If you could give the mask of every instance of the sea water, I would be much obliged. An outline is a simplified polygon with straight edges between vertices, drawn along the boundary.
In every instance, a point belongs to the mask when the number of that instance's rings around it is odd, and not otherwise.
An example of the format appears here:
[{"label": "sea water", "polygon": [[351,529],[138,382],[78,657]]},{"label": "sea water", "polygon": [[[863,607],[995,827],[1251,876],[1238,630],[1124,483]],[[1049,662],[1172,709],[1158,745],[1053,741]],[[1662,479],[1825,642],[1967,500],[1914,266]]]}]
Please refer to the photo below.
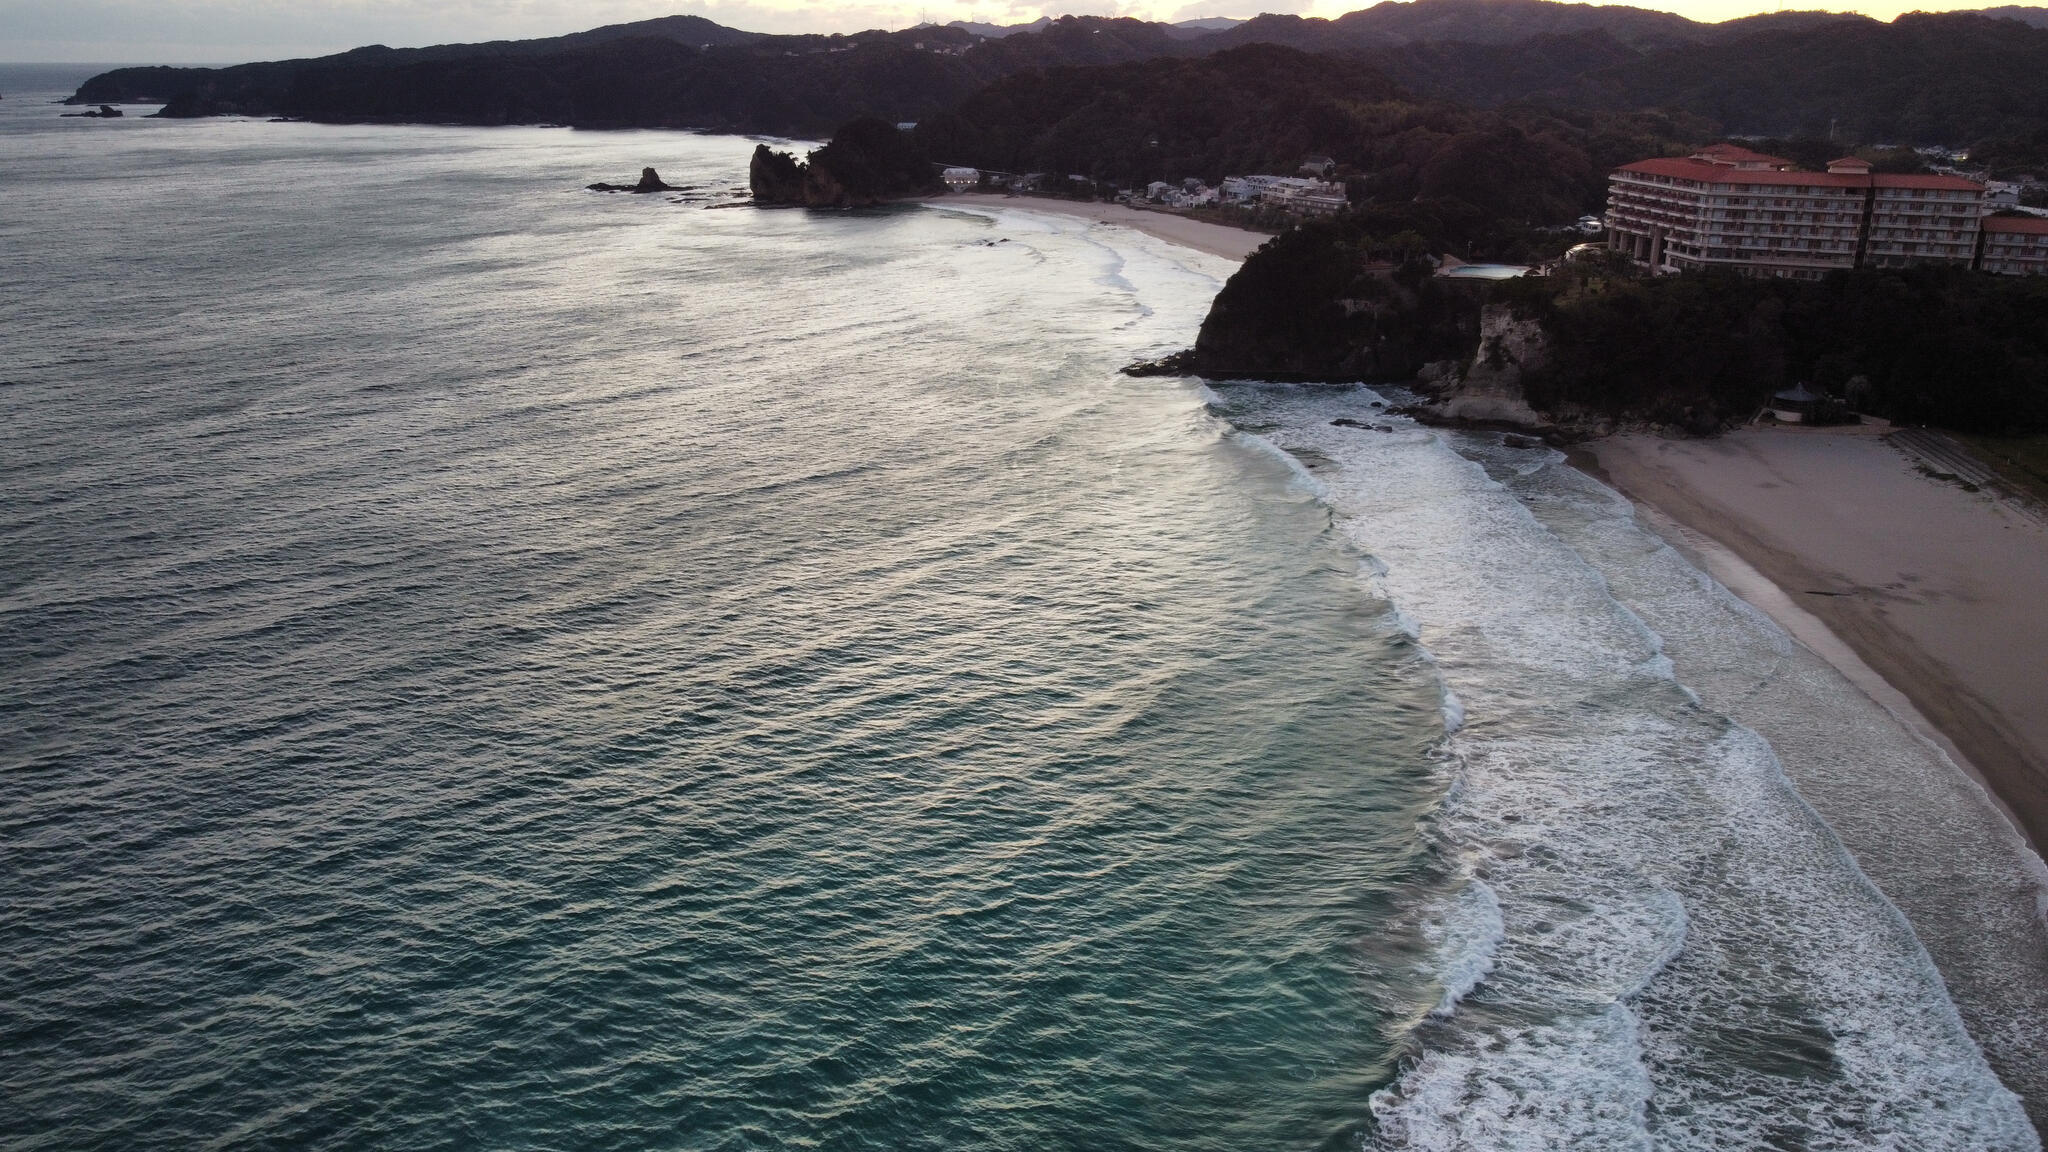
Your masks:
[{"label": "sea water", "polygon": [[[1187,344],[1229,264],[1089,222],[1014,211],[815,213],[734,208],[751,141],[671,134],[68,119],[10,89],[0,119],[0,305],[0,1131],[10,1147],[1160,1148],[2038,1147],[2016,1099],[1993,1076],[1909,928],[1785,779],[1768,743],[1702,704],[1593,565],[1464,443],[1389,418],[1385,434],[1328,425],[1333,410],[1368,412],[1374,394],[1120,377],[1117,366]],[[683,192],[643,197],[583,191],[652,164]]]},{"label": "sea water", "polygon": [[[1374,1100],[1374,1148],[2031,1148],[2039,1142],[2015,1096],[1989,1072],[1921,941],[1788,779],[1775,749],[1678,680],[1663,637],[1644,621],[1706,630],[1686,637],[1689,664],[1715,667],[1714,695],[1733,700],[1727,677],[1748,677],[1748,691],[1803,675],[1783,634],[1697,572],[1637,523],[1624,500],[1563,465],[1559,453],[1510,446],[1498,435],[1435,432],[1389,415],[1371,390],[1238,384],[1222,388],[1218,410],[1304,459],[1340,516],[1341,530],[1376,560],[1373,586],[1398,607],[1435,659],[1463,719],[1443,746],[1453,784],[1431,826],[1442,851],[1468,868],[1468,887],[1432,909],[1442,972],[1479,973],[1414,1034],[1422,1054]],[[1835,674],[1787,692],[1806,724],[1871,723],[1853,686]],[[1882,792],[1896,767],[1868,755],[1885,741],[1856,731],[1832,774]],[[2032,882],[2010,831],[1948,842],[1951,852],[1999,851],[2013,883]],[[1887,739],[1925,754],[1895,723]],[[1928,795],[1929,812],[1952,813],[1950,798]],[[1988,876],[2000,862],[1986,857],[1969,866]],[[1900,841],[1930,840],[1917,829],[1892,833]]]}]

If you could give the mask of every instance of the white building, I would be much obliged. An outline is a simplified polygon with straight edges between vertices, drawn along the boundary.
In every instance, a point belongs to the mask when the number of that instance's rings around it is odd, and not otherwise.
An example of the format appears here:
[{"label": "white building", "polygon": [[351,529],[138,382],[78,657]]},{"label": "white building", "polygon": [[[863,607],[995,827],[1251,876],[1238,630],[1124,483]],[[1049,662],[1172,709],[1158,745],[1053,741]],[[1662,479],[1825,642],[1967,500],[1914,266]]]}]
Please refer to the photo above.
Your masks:
[{"label": "white building", "polygon": [[1227,176],[1219,189],[1221,199],[1227,203],[1257,203],[1306,214],[1324,214],[1340,210],[1348,202],[1342,185],[1304,177],[1289,177],[1269,175]]},{"label": "white building", "polygon": [[944,169],[941,174],[942,180],[951,191],[963,191],[977,186],[981,177],[980,170],[969,167],[950,167]]},{"label": "white building", "polygon": [[1980,264],[1983,271],[2006,275],[2048,275],[2048,218],[2032,217],[1990,217],[1981,224],[1984,240]]},{"label": "white building", "polygon": [[1978,241],[1984,187],[1978,183],[1952,176],[1872,174],[1870,164],[1850,156],[1831,162],[1826,172],[1797,171],[1791,161],[1730,145],[1714,145],[1685,158],[1652,158],[1625,165],[1611,173],[1606,222],[1609,246],[1659,274],[1723,266],[1748,274],[1816,278],[1837,269],[1932,263],[1972,264]]}]

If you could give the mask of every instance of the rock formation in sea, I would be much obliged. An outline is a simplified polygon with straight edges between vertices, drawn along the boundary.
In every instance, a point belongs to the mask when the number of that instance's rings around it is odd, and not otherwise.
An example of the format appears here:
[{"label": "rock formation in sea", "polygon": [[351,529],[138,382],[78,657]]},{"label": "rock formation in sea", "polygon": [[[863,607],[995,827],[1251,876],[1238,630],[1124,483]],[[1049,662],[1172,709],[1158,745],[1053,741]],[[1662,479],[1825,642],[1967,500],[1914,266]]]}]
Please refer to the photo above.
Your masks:
[{"label": "rock formation in sea", "polygon": [[774,204],[799,204],[804,202],[804,188],[805,166],[789,153],[772,150],[767,144],[758,144],[749,164],[749,184],[754,199],[758,202]]},{"label": "rock formation in sea", "polygon": [[628,185],[624,184],[595,183],[588,186],[588,190],[604,192],[624,192],[642,194],[665,191],[673,191],[677,189],[663,181],[654,167],[644,167],[637,184]]}]

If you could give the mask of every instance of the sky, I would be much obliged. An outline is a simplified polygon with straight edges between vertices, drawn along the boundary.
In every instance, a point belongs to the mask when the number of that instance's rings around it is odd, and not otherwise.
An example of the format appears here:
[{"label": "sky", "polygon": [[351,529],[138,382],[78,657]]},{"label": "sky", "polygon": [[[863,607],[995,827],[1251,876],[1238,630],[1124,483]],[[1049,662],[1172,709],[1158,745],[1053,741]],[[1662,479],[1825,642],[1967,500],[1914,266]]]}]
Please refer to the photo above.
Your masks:
[{"label": "sky", "polygon": [[[603,25],[678,13],[699,14],[725,25],[763,32],[846,32],[963,19],[1009,24],[1065,13],[1168,19],[1281,12],[1328,17],[1371,4],[1370,0],[924,0],[829,3],[812,0],[0,0],[0,62],[225,63],[327,54],[374,42],[399,47],[440,43],[551,36]],[[1769,0],[1636,0],[1636,6],[1676,12],[1697,20],[1714,21],[1765,11],[1822,6]],[[1868,0],[1852,9],[1886,20],[1902,11],[1985,7],[2010,0]]]}]

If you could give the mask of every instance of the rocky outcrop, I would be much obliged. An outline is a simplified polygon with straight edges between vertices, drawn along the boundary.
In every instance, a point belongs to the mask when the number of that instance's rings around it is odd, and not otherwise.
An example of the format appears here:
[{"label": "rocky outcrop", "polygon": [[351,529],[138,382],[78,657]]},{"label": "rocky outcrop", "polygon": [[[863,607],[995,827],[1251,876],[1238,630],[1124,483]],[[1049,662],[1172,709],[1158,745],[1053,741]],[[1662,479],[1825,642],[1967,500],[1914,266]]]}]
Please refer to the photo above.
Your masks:
[{"label": "rocky outcrop", "polygon": [[767,144],[758,144],[749,164],[749,186],[753,197],[757,202],[775,204],[800,204],[804,202],[805,167],[792,154],[772,150]]},{"label": "rocky outcrop", "polygon": [[892,200],[921,196],[943,190],[935,167],[927,162],[911,135],[877,119],[865,118],[843,125],[828,144],[802,159],[758,145],[749,164],[750,188],[756,204],[843,208],[872,206]]},{"label": "rocky outcrop", "polygon": [[1553,423],[1530,406],[1523,389],[1524,373],[1542,368],[1549,358],[1549,340],[1539,320],[1518,315],[1510,305],[1488,304],[1481,308],[1479,343],[1472,360],[1452,373],[1445,364],[1429,364],[1417,384],[1436,386],[1437,396],[1427,408],[1429,414],[1444,420],[1480,424],[1504,424],[1535,428]]},{"label": "rocky outcrop", "polygon": [[102,103],[96,111],[88,111],[80,113],[61,114],[66,118],[119,118],[124,116],[123,110]]},{"label": "rocky outcrop", "polygon": [[642,170],[638,183],[633,185],[597,183],[588,186],[589,190],[609,193],[622,192],[642,194],[666,191],[674,191],[678,189],[662,181],[656,169],[652,167],[647,167]]}]

